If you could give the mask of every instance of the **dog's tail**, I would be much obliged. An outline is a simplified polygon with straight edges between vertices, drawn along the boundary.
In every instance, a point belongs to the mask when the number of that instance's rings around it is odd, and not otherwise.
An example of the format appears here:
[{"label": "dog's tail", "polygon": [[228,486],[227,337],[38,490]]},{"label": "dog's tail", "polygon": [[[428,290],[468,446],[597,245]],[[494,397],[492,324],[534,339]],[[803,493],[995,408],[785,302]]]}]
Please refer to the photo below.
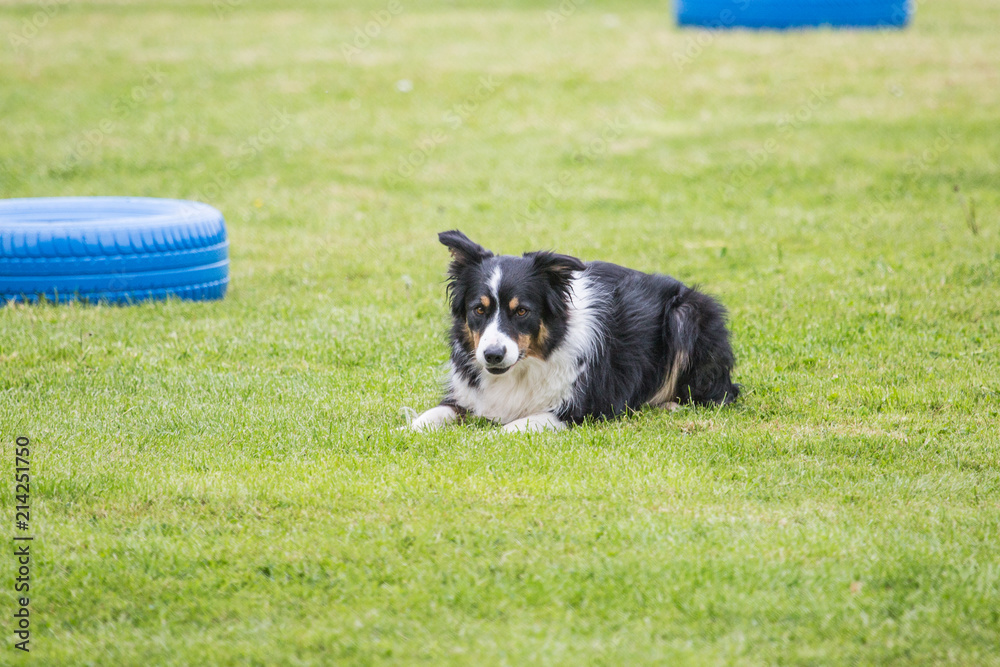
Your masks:
[{"label": "dog's tail", "polygon": [[670,365],[663,388],[659,394],[668,400],[701,404],[730,404],[739,396],[740,386],[731,382],[731,374],[735,361],[726,326],[726,310],[715,299],[694,289],[682,287],[680,292],[668,302],[665,309],[663,326],[665,347]]}]

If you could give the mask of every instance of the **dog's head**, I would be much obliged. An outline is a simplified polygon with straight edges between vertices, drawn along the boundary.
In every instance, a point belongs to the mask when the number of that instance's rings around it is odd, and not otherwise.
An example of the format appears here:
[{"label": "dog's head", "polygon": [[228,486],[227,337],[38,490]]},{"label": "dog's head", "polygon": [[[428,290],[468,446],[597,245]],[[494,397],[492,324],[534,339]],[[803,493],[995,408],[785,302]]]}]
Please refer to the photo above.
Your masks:
[{"label": "dog's head", "polygon": [[524,357],[546,358],[562,338],[565,333],[573,272],[585,269],[584,263],[577,258],[548,252],[530,252],[521,256],[497,256],[456,230],[439,233],[439,239],[451,252],[453,259],[449,268],[449,289],[452,313],[455,321],[454,331],[478,366],[495,375],[504,374]]}]

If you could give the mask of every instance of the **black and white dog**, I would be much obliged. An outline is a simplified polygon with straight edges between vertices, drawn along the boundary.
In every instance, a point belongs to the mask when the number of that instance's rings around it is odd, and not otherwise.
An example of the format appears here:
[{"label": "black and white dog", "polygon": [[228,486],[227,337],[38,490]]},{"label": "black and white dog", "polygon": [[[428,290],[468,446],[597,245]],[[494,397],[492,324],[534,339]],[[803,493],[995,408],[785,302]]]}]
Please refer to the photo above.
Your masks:
[{"label": "black and white dog", "polygon": [[741,388],[730,381],[734,360],[725,323],[725,310],[716,300],[665,275],[647,274],[605,262],[588,262],[552,252],[529,252],[520,257],[495,255],[456,230],[441,233],[438,238],[452,253],[448,284],[453,322],[451,333],[451,362],[446,393],[440,405],[420,415],[410,426],[415,429],[437,428],[469,413],[502,423],[510,431],[556,429],[591,418],[613,418],[642,406],[676,407],[678,403],[725,404],[735,401]]}]

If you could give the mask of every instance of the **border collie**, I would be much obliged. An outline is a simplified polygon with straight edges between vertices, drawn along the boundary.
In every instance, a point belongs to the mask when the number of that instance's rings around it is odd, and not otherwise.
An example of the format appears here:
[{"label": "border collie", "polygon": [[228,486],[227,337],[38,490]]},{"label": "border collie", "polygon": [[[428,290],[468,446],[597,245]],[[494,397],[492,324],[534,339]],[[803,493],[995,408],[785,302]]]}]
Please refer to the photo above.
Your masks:
[{"label": "border collie", "polygon": [[610,419],[646,405],[673,409],[681,402],[722,405],[735,401],[741,388],[730,380],[735,360],[725,322],[726,310],[714,299],[668,276],[643,273],[606,262],[585,262],[570,256],[542,251],[516,256],[496,256],[455,229],[438,235],[452,255],[448,286],[452,316],[450,368],[445,396],[439,405],[416,418],[410,427],[420,430],[439,427],[470,414],[499,422],[507,431],[532,431],[563,428],[589,418]]}]

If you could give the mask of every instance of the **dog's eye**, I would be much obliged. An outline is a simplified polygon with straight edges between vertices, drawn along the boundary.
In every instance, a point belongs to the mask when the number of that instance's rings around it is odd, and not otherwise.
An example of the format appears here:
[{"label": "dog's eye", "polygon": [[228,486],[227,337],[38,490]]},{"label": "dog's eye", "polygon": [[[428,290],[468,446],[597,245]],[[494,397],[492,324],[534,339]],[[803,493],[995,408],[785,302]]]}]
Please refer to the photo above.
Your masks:
[{"label": "dog's eye", "polygon": [[524,307],[520,307],[515,311],[515,315],[519,317],[523,317],[527,315],[529,311],[525,308]]},{"label": "dog's eye", "polygon": [[480,305],[474,308],[474,312],[478,315],[483,315],[486,313],[486,309],[484,306]]}]

